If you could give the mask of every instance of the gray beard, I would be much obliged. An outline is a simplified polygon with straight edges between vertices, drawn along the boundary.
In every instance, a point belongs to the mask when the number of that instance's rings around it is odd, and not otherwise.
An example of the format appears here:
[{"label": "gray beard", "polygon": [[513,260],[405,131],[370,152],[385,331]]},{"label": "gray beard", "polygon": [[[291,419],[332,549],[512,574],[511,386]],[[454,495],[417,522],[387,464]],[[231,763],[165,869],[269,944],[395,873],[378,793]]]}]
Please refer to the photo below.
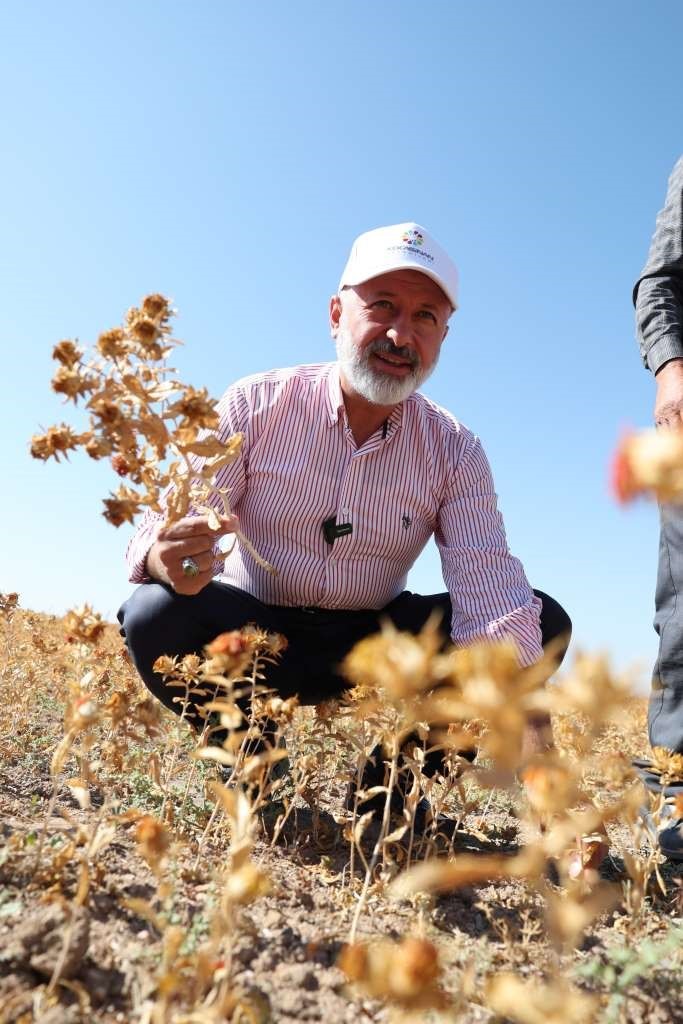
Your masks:
[{"label": "gray beard", "polygon": [[[347,333],[340,330],[336,342],[338,361],[347,381],[354,391],[373,404],[384,406],[399,404],[413,394],[428,378],[438,363],[438,354],[428,367],[422,367],[416,354],[408,349],[397,349],[385,339],[373,342],[360,354]],[[374,352],[393,351],[412,360],[414,365],[408,376],[398,379],[374,370],[370,363],[370,357]]]}]

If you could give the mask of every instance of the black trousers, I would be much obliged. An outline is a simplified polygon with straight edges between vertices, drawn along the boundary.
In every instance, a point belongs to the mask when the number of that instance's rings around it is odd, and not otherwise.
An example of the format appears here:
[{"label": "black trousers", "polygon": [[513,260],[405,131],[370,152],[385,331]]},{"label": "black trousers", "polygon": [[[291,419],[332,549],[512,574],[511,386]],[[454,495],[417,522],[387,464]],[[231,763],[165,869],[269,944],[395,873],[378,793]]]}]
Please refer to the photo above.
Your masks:
[{"label": "black trousers", "polygon": [[[220,633],[253,623],[267,630],[281,633],[288,639],[288,647],[276,664],[264,666],[265,683],[283,697],[297,696],[302,704],[316,704],[341,694],[348,684],[340,674],[339,665],[359,640],[378,631],[383,618],[387,618],[400,630],[418,633],[435,609],[440,611],[444,643],[448,642],[451,619],[451,603],[448,593],[424,596],[405,591],[381,610],[346,611],[265,605],[248,593],[214,580],[195,596],[180,596],[171,588],[157,582],[141,584],[119,610],[118,617],[132,659],[146,686],[162,703],[177,713],[180,705],[172,703],[172,697],[180,691],[167,688],[152,666],[159,656],[198,653]],[[544,646],[559,637],[567,638],[556,659],[559,664],[569,643],[571,622],[566,612],[553,598],[539,591],[534,592],[542,601],[541,627]],[[195,714],[194,725],[201,721]]]}]

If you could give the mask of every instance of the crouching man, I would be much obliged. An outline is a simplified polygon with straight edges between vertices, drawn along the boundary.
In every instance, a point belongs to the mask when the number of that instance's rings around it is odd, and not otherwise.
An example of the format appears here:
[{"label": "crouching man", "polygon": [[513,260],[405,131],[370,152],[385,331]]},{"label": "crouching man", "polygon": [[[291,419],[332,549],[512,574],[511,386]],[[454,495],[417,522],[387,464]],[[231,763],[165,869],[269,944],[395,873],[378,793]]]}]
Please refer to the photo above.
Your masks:
[{"label": "crouching man", "polygon": [[[148,513],[129,546],[130,581],[141,584],[121,608],[118,616],[133,660],[148,689],[174,711],[173,693],[152,668],[158,656],[197,653],[218,634],[250,623],[285,635],[289,645],[276,664],[267,666],[267,684],[283,697],[296,695],[303,704],[315,704],[339,695],[347,685],[338,668],[352,647],[388,619],[400,630],[418,632],[435,609],[441,612],[444,640],[460,646],[483,640],[514,640],[523,666],[538,661],[546,644],[570,633],[570,619],[554,599],[530,587],[520,563],[509,551],[488,462],[478,438],[452,415],[417,390],[434,370],[458,300],[458,273],[451,259],[423,227],[409,222],[369,231],[356,239],[328,312],[338,360],[251,375],[228,388],[219,404],[221,440],[241,431],[245,438],[239,458],[220,472],[216,485],[228,489],[235,516],[223,519],[222,534],[240,528],[279,574],[269,574],[238,541],[224,564],[215,560],[216,535],[203,515],[190,516],[165,529],[160,515]],[[440,553],[446,592],[420,596],[404,590],[408,572],[432,535]],[[538,720],[527,726],[530,751],[547,744],[547,722]]]}]

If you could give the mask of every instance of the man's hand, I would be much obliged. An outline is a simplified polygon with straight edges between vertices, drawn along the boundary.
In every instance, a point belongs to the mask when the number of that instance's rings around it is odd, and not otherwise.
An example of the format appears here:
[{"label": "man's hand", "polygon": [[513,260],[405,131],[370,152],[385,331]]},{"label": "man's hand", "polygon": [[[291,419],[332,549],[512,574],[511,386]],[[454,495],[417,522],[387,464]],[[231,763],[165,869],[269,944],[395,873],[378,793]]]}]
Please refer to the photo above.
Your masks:
[{"label": "man's hand", "polygon": [[[152,578],[170,585],[179,594],[196,595],[213,579],[213,549],[219,537],[234,532],[238,527],[237,516],[220,517],[221,527],[218,531],[209,529],[207,516],[190,516],[182,519],[171,526],[161,529],[147,556],[146,565],[147,572]],[[199,573],[191,578],[183,574],[182,560],[190,556],[199,566]]]},{"label": "man's hand", "polygon": [[656,426],[672,429],[683,429],[683,359],[678,359],[669,360],[656,374],[656,381],[657,387],[654,416]]}]

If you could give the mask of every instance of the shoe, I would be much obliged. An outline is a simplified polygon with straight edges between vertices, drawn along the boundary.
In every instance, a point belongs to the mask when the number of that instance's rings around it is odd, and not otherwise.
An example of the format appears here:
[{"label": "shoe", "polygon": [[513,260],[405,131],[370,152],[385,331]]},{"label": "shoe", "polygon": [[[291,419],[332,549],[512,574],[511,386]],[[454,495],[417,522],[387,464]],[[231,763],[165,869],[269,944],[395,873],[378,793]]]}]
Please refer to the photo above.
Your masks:
[{"label": "shoe", "polygon": [[657,825],[649,808],[642,807],[640,815],[648,830],[653,841],[658,847],[661,853],[669,860],[675,862],[683,862],[683,817],[678,816],[676,807],[665,803],[659,815],[659,821]]},{"label": "shoe", "polygon": [[[421,835],[436,824],[436,832],[441,827],[448,827],[452,820],[440,814],[436,823],[430,802],[425,796],[418,801],[413,813],[413,830],[415,835]],[[382,746],[378,744],[370,753],[362,775],[360,790],[364,791],[378,785],[385,785],[385,769]],[[390,797],[390,814],[392,819],[406,825],[404,810],[409,786],[413,782],[406,772],[399,772],[399,779]],[[383,817],[386,800],[386,793],[380,793],[358,801],[357,812],[359,817],[369,812],[373,812],[373,820],[379,824]],[[353,779],[348,788],[344,804],[346,811],[353,812],[356,799],[356,783]]]},{"label": "shoe", "polygon": [[659,832],[658,839],[659,848],[662,853],[668,860],[676,862],[683,862],[683,816],[676,819],[672,819],[670,824]]}]

